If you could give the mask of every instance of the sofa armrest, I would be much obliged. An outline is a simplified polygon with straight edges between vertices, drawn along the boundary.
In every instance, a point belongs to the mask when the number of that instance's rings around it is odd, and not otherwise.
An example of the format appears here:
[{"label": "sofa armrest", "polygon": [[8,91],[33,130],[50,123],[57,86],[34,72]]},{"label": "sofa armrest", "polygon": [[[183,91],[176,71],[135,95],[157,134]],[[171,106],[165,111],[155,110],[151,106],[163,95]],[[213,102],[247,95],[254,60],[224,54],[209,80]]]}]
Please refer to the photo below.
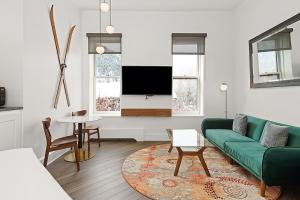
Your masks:
[{"label": "sofa armrest", "polygon": [[233,121],[233,119],[214,118],[207,118],[203,120],[201,128],[202,130],[203,135],[206,137],[206,130],[209,129],[232,129]]},{"label": "sofa armrest", "polygon": [[265,183],[270,186],[278,186],[286,184],[299,184],[300,174],[300,148],[294,147],[277,147],[273,148],[268,148],[264,154],[262,166],[262,178]]}]

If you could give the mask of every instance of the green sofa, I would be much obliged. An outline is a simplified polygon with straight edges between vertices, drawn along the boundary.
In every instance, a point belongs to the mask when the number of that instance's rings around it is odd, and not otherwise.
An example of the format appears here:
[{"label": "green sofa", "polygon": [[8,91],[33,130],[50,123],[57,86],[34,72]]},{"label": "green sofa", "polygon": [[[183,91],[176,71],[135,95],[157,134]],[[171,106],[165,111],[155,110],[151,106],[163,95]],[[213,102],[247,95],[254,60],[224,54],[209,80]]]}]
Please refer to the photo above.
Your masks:
[{"label": "green sofa", "polygon": [[[281,186],[289,184],[299,184],[300,180],[300,128],[287,125],[289,135],[286,147],[266,148],[260,144],[260,140],[265,124],[267,120],[249,116],[247,116],[248,120],[248,127],[246,137],[232,131],[233,119],[209,118],[205,119],[202,123],[202,130],[203,134],[210,142],[240,165],[242,166],[255,176],[261,181],[261,195],[264,196],[266,186]],[[279,123],[273,122],[277,124],[284,125]]]}]

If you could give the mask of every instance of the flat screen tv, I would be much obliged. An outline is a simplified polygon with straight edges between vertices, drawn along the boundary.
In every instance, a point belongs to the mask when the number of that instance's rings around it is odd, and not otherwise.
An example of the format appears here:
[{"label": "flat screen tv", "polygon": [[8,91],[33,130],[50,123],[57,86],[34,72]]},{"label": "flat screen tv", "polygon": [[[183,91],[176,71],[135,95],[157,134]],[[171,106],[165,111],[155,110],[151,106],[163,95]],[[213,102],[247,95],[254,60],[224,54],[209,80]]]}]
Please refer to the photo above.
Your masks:
[{"label": "flat screen tv", "polygon": [[122,94],[125,95],[172,95],[172,66],[122,66]]}]

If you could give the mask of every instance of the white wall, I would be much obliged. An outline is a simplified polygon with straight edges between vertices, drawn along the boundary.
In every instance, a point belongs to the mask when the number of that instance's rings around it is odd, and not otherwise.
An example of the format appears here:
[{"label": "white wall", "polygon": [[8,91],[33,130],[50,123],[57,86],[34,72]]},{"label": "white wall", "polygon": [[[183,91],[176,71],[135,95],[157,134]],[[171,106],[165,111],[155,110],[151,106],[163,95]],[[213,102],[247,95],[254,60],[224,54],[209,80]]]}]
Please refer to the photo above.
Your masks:
[{"label": "white wall", "polygon": [[[60,44],[61,51],[64,51],[66,44],[69,30],[72,25],[79,25],[80,19],[80,12],[70,2],[57,0],[50,0],[46,1],[36,0],[27,0],[24,3],[23,23],[24,29],[24,43],[23,50],[24,54],[23,73],[23,100],[24,110],[23,114],[24,126],[24,146],[29,147],[33,147],[38,156],[43,156],[45,149],[45,137],[43,131],[41,120],[48,116],[55,118],[64,115],[70,114],[71,110],[75,110],[81,107],[81,49],[80,26],[75,29],[73,40],[71,46],[68,62],[68,67],[66,70],[66,76],[72,108],[67,108],[65,97],[62,89],[57,111],[53,107],[53,102],[57,85],[59,73],[59,68],[49,18],[49,11],[52,3],[55,5],[55,14],[57,30]],[[54,122],[52,130],[53,138],[69,135],[71,132],[68,125],[64,125]]]},{"label": "white wall", "polygon": [[[209,34],[206,40],[206,58],[204,88],[204,111],[205,117],[211,116],[215,117],[224,116],[224,106],[225,96],[220,92],[219,87],[222,82],[227,82],[229,85],[229,109],[233,114],[232,103],[233,91],[232,93],[234,63],[232,54],[234,37],[233,24],[233,12],[163,12],[115,11],[113,14],[113,23],[116,28],[116,32],[123,33],[122,43],[123,47],[122,62],[123,65],[172,65],[171,44],[171,33],[187,33],[192,32]],[[150,140],[163,139],[165,135],[165,128],[195,128],[200,129],[203,117],[183,117],[161,118],[141,118],[105,117],[101,124],[103,127],[105,137],[127,137],[134,136],[139,139]],[[88,108],[89,87],[88,86],[89,68],[86,33],[99,32],[99,19],[97,11],[83,11],[82,16],[83,65],[84,70],[83,79],[84,103],[84,107]],[[133,105],[149,107],[156,107],[160,108],[162,104],[169,106],[171,102],[171,97],[154,97],[146,102],[144,95],[139,97],[128,97],[121,99],[123,107],[133,107]]]},{"label": "white wall", "polygon": [[23,106],[22,97],[22,54],[23,56],[22,48],[23,26],[22,22],[23,6],[23,0],[15,0],[13,1],[0,1],[0,11],[1,15],[0,22],[1,26],[0,37],[0,86],[5,87],[7,95],[6,101],[6,105],[13,106]]},{"label": "white wall", "polygon": [[300,87],[288,87],[261,89],[250,89],[250,83],[249,76],[250,72],[249,67],[249,58],[248,41],[252,38],[269,29],[298,13],[300,9],[300,0],[294,0],[282,1],[280,0],[247,0],[239,6],[236,12],[236,41],[237,39],[235,55],[236,60],[235,81],[235,103],[237,112],[240,112],[268,119],[300,126],[299,110],[300,94]]}]

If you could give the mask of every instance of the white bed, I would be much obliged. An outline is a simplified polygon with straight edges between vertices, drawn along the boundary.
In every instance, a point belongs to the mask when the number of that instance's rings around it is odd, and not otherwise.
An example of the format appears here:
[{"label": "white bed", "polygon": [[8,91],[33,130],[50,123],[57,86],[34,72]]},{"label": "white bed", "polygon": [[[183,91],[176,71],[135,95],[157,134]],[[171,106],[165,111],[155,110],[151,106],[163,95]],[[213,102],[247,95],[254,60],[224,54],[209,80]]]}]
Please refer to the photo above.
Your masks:
[{"label": "white bed", "polygon": [[11,200],[72,200],[69,196],[56,181],[51,175],[43,166],[37,158],[35,154],[32,149],[13,149],[15,150],[0,151],[0,189],[1,193],[0,199]]}]

